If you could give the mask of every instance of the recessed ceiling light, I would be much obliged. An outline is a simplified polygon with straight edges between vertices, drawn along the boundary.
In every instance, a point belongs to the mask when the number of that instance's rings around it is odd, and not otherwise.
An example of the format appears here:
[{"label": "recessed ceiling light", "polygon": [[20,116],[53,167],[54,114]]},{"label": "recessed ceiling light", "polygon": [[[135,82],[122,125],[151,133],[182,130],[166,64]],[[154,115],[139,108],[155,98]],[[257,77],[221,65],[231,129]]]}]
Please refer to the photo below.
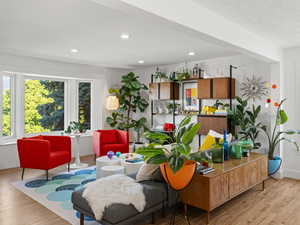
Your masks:
[{"label": "recessed ceiling light", "polygon": [[189,52],[188,55],[190,56],[194,56],[195,54],[195,52]]},{"label": "recessed ceiling light", "polygon": [[144,60],[139,60],[138,62],[139,64],[143,64],[144,62]]},{"label": "recessed ceiling light", "polygon": [[77,49],[71,49],[71,52],[74,53],[78,53],[80,51]]},{"label": "recessed ceiling light", "polygon": [[123,33],[123,35],[122,33],[120,37],[123,39],[129,39],[129,34]]}]

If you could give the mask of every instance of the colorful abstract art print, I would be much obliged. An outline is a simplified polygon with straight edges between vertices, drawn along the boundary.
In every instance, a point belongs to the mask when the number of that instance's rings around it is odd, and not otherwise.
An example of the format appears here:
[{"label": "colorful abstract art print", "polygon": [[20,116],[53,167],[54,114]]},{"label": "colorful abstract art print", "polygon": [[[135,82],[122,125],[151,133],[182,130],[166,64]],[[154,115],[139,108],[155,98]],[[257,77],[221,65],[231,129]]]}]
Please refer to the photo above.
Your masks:
[{"label": "colorful abstract art print", "polygon": [[183,102],[184,110],[187,111],[198,111],[199,109],[199,101],[197,97],[198,97],[197,87],[197,83],[183,83]]}]

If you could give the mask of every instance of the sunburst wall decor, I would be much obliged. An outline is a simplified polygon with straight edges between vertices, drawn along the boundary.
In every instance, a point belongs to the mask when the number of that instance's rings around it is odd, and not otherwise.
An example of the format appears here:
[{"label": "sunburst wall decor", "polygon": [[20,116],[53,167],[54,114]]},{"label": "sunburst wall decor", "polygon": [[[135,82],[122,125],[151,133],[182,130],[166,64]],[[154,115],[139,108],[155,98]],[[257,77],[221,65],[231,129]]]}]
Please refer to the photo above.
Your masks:
[{"label": "sunburst wall decor", "polygon": [[241,83],[241,95],[248,100],[251,99],[254,101],[259,99],[260,100],[263,98],[261,97],[267,96],[269,92],[269,89],[266,84],[268,83],[266,81],[262,81],[261,77],[257,77],[253,75],[252,77],[248,77],[245,81]]}]

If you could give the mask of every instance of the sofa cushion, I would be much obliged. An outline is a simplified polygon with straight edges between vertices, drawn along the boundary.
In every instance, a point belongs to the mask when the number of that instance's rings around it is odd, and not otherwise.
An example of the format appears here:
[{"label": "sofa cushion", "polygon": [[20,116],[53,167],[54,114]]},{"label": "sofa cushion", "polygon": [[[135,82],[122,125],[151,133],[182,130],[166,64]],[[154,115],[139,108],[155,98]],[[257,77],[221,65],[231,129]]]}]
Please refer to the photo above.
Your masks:
[{"label": "sofa cushion", "polygon": [[53,151],[55,152],[50,152],[50,168],[53,168],[66,163],[69,163],[71,159],[70,156],[69,152],[65,151]]},{"label": "sofa cushion", "polygon": [[118,141],[117,134],[115,130],[101,130],[101,144],[114,144],[118,143]]},{"label": "sofa cushion", "polygon": [[[157,182],[148,182],[143,184],[143,189],[146,199],[146,203],[145,210],[163,202],[167,200],[167,191],[166,184]],[[138,212],[133,205],[127,205],[115,203],[105,209],[105,211],[102,220],[114,224],[127,219],[138,214]],[[73,204],[77,207],[90,214],[93,215],[92,209],[90,207],[87,201],[82,197],[83,189],[73,192],[72,196],[72,200]]]},{"label": "sofa cushion", "polygon": [[42,135],[37,135],[39,136],[27,137],[23,138],[26,139],[33,139],[40,140],[44,140],[44,139]]},{"label": "sofa cushion", "polygon": [[158,168],[159,170],[159,165],[155,164],[152,164],[144,163],[140,168],[136,176],[136,179],[138,182],[148,180],[154,180],[153,175]]}]

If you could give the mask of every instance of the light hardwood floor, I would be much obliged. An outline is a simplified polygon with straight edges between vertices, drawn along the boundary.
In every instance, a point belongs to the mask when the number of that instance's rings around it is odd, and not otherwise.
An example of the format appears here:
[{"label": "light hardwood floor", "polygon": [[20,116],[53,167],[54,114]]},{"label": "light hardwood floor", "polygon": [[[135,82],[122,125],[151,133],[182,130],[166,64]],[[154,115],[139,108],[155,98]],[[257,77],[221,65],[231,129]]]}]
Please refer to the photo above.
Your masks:
[{"label": "light hardwood floor", "polygon": [[[262,192],[259,186],[243,194],[213,211],[211,215],[211,225],[300,225],[300,181],[285,179],[278,181],[270,179],[266,181],[266,189]],[[0,171],[0,225],[68,225],[69,223],[65,221],[55,214],[46,208],[14,188],[10,183],[20,180],[20,169],[9,169]],[[205,224],[205,213],[195,208],[189,208],[192,225],[200,225]],[[25,178],[35,177],[44,173],[43,171],[33,170],[28,170],[25,174]],[[158,218],[155,225],[168,225],[168,218]],[[50,176],[67,168],[60,167],[50,171]],[[82,159],[91,165],[94,164],[93,157],[86,157]],[[176,225],[181,225],[186,224],[178,216]]]}]

